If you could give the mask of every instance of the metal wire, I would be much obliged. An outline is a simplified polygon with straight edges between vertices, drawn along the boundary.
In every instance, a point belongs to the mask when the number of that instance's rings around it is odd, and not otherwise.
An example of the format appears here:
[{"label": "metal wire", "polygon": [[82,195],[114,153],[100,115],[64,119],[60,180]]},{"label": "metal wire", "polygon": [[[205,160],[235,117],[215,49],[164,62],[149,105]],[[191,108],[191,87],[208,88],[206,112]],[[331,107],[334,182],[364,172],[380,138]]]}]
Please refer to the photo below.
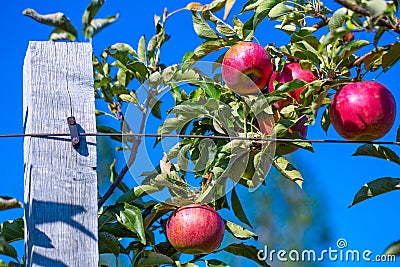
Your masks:
[{"label": "metal wire", "polygon": [[[201,138],[218,139],[222,139],[226,140],[229,139],[254,141],[265,142],[273,142],[296,143],[325,143],[348,144],[366,144],[389,145],[400,145],[400,142],[394,141],[353,141],[345,140],[323,139],[312,139],[308,140],[302,139],[269,138],[246,137],[234,136],[219,136],[197,135],[173,134],[161,134],[149,133],[137,134],[131,133],[127,134],[117,133],[80,133],[80,136],[102,136],[109,137],[113,136],[138,137],[149,137],[176,138]],[[7,138],[30,137],[36,137],[40,138],[53,137],[69,137],[71,133],[40,133],[36,134],[29,133],[25,134],[0,134],[0,138]]]}]

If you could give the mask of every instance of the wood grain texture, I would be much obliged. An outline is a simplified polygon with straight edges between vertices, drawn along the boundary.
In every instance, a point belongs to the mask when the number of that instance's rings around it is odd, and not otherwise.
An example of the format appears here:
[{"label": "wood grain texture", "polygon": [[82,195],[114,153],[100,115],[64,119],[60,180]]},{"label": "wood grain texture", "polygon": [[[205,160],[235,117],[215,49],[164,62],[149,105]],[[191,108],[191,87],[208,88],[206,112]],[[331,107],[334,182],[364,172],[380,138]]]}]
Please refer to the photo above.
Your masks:
[{"label": "wood grain texture", "polygon": [[[25,235],[25,254],[27,266],[98,266],[97,184],[96,165],[96,137],[80,137],[81,144],[78,150],[73,149],[70,138],[41,138],[25,137],[24,142],[24,173]],[[93,85],[92,46],[88,43],[41,42],[29,42],[24,64],[23,99],[25,133],[68,133],[67,117],[74,116],[81,132],[96,132]]]}]

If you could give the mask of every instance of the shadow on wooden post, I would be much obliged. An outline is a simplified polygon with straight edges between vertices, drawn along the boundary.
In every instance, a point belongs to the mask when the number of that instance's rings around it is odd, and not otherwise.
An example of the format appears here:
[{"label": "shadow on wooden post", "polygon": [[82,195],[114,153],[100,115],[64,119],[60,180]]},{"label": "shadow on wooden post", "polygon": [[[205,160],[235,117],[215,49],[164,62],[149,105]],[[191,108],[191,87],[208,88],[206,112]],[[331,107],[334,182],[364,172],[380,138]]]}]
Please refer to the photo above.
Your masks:
[{"label": "shadow on wooden post", "polygon": [[[43,138],[25,137],[24,142],[25,188],[24,193],[25,215],[25,252],[26,266],[98,266],[97,180],[96,167],[96,137],[80,137],[81,145],[76,151],[72,146],[70,138]],[[74,116],[81,132],[96,132],[93,85],[92,46],[88,43],[38,42],[30,42],[24,62],[24,125],[25,133],[69,133],[67,117]]]}]

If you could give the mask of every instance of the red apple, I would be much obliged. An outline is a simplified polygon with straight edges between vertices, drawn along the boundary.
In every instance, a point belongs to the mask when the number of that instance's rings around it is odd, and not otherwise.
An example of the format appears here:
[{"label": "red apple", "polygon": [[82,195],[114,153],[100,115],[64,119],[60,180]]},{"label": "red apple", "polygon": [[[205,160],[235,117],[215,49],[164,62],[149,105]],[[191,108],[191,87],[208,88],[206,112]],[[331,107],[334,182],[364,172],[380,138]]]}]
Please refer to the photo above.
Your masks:
[{"label": "red apple", "polygon": [[213,209],[205,205],[191,204],[192,205],[183,206],[174,211],[168,220],[166,226],[166,234],[169,241],[174,248],[183,253],[190,254],[200,254],[211,253],[219,247],[223,239],[225,227],[224,222],[220,215]]},{"label": "red apple", "polygon": [[236,93],[244,95],[253,94],[257,94],[266,86],[273,71],[273,66],[269,55],[260,44],[249,42],[241,42],[231,47],[226,53],[222,63],[222,75],[227,86]]},{"label": "red apple", "polygon": [[333,126],[338,133],[344,138],[348,140],[355,140],[370,141],[378,139],[382,137],[391,129],[395,119],[396,113],[396,105],[395,100],[391,92],[383,85],[374,81],[363,81],[349,84],[340,89],[334,96],[330,105],[330,119]]},{"label": "red apple", "polygon": [[[295,79],[300,79],[308,83],[317,80],[317,77],[309,70],[303,70],[299,63],[289,63],[284,65],[282,72],[275,72],[271,77],[269,81],[268,92],[274,91],[274,87],[273,83],[275,80],[280,83],[284,83],[292,81]],[[292,101],[292,98],[296,100],[300,104],[300,96],[301,92],[305,89],[305,86],[302,87],[288,93],[290,97],[289,99],[279,101],[274,104],[277,109],[279,110],[293,102]]]}]

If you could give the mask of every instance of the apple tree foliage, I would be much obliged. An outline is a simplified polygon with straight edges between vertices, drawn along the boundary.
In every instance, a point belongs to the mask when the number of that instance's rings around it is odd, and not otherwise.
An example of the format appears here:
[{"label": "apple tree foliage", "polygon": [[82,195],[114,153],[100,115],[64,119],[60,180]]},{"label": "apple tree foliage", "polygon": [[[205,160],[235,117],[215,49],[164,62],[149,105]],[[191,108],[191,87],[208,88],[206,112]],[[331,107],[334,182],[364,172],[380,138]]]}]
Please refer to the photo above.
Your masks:
[{"label": "apple tree foliage", "polygon": [[[174,100],[174,106],[167,111],[169,117],[160,123],[158,134],[172,133],[198,135],[231,136],[240,122],[243,131],[262,138],[253,123],[254,117],[265,107],[255,102],[250,103],[255,109],[249,109],[249,102],[231,92],[224,84],[220,75],[207,76],[193,68],[197,62],[206,59],[221,63],[227,48],[241,41],[258,41],[256,31],[258,26],[264,23],[271,23],[289,36],[289,42],[281,47],[270,43],[264,47],[273,59],[275,71],[281,71],[286,61],[295,61],[318,75],[317,80],[307,84],[301,80],[276,85],[276,91],[263,96],[270,105],[288,97],[288,93],[306,85],[300,97],[300,103],[294,103],[281,110],[274,127],[277,138],[284,137],[289,128],[301,119],[306,118],[306,124],[315,124],[318,112],[320,126],[327,132],[330,124],[329,107],[332,92],[349,82],[361,80],[370,72],[387,72],[400,58],[400,26],[397,15],[400,2],[380,0],[334,0],[342,7],[334,11],[320,1],[290,0],[249,0],[243,4],[233,0],[215,0],[207,4],[189,3],[179,11],[186,11],[192,18],[194,31],[198,36],[198,47],[186,53],[180,64],[168,66],[162,63],[162,47],[170,38],[164,27],[176,12],[169,13],[167,9],[159,16],[154,17],[155,33],[151,38],[141,37],[136,44],[116,43],[104,49],[100,55],[93,55],[95,97],[107,105],[108,110],[97,110],[95,115],[114,117],[122,127],[98,126],[98,131],[105,133],[129,133],[131,129],[123,119],[127,104],[135,105],[140,113],[138,133],[144,133],[144,125],[148,114],[157,118],[164,117],[161,101],[158,97],[167,87]],[[200,263],[207,266],[228,266],[218,259],[218,253],[223,252],[248,258],[262,266],[269,265],[257,258],[258,247],[246,244],[245,240],[257,238],[235,189],[229,195],[224,195],[224,184],[230,179],[245,187],[253,188],[264,181],[249,179],[237,171],[241,166],[240,152],[251,148],[252,174],[262,172],[268,159],[278,171],[301,187],[304,179],[294,165],[279,153],[269,159],[268,152],[255,144],[238,140],[218,139],[206,147],[200,138],[182,137],[153,170],[143,170],[143,183],[131,188],[122,180],[136,159],[142,137],[111,136],[118,144],[115,151],[131,151],[125,166],[119,170],[114,162],[110,167],[111,190],[99,194],[99,250],[101,254],[127,255],[132,266],[195,266]],[[176,202],[180,204],[206,201],[216,210],[229,209],[246,228],[225,219],[226,231],[238,241],[220,248],[205,259],[203,255],[196,255],[189,261],[180,261],[181,255],[164,239],[158,240],[165,232],[165,223]],[[48,39],[76,41],[78,30],[62,12],[43,15],[28,7],[23,14],[41,23],[54,27]],[[91,41],[96,34],[117,20],[120,14],[102,18],[95,18],[105,0],[92,0],[82,15],[82,31],[85,38]],[[0,253],[16,260],[9,263],[15,267],[22,264],[11,242],[23,239],[23,219],[18,219],[0,224]],[[351,206],[374,196],[400,188],[400,178],[382,177],[367,183],[356,193]],[[400,157],[388,147],[374,144],[363,144],[352,156],[371,156],[400,164]],[[195,193],[188,182],[185,168],[190,162],[195,167],[194,176],[202,189]],[[171,193],[171,200],[156,201],[145,196],[166,189]],[[15,199],[3,197],[0,201],[0,209],[16,208],[20,205]],[[150,85],[144,100],[137,95],[134,87],[139,84]],[[387,253],[400,255],[400,241],[388,246]],[[291,144],[313,152],[312,143],[296,142]],[[233,5],[243,5],[240,12],[234,16],[229,16]],[[189,81],[193,89],[189,92],[179,86],[181,81]],[[393,35],[393,42],[382,44],[381,38],[384,34]],[[357,39],[358,32],[367,32],[369,40]],[[115,190],[116,201],[106,201]],[[400,142],[400,130],[396,138]],[[158,137],[156,145],[163,141]],[[207,155],[204,160],[199,155]],[[8,266],[2,261],[0,266]]]}]

